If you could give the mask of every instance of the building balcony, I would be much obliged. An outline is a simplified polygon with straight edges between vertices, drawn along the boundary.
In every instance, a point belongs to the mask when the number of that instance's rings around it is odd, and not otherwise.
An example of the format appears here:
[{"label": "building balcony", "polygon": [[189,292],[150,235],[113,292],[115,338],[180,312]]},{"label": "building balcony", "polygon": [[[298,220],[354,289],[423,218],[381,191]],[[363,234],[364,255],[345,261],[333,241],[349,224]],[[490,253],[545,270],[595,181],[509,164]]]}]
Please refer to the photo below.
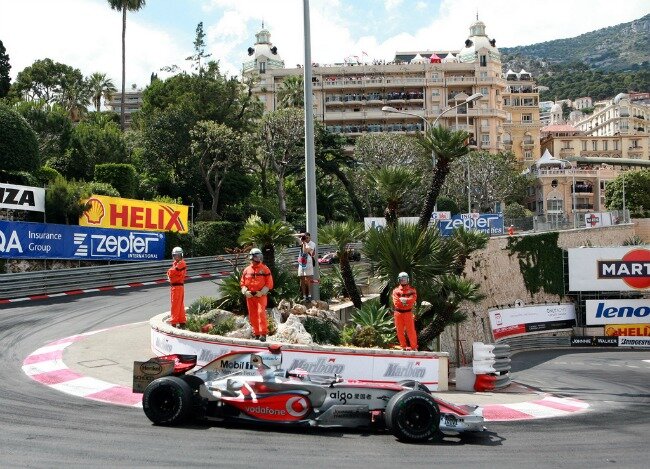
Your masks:
[{"label": "building balcony", "polygon": [[512,141],[505,141],[504,143],[503,141],[503,146],[506,151],[511,151],[513,146],[513,145]]},{"label": "building balcony", "polygon": [[525,150],[530,150],[534,149],[535,145],[535,143],[533,142],[527,142],[523,141],[521,144],[522,148]]},{"label": "building balcony", "polygon": [[575,153],[575,151],[573,147],[564,147],[559,150],[560,157],[561,156],[573,156]]},{"label": "building balcony", "polygon": [[594,204],[576,204],[575,209],[577,211],[584,211],[593,210],[594,208]]}]

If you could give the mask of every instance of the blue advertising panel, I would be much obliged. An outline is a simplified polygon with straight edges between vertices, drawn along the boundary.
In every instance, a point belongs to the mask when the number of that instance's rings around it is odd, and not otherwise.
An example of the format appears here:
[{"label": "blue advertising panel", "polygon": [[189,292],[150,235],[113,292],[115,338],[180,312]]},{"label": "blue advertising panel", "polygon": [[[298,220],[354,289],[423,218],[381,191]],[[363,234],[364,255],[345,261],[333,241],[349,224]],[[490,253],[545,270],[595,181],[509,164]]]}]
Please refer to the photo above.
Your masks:
[{"label": "blue advertising panel", "polygon": [[165,238],[164,233],[147,231],[133,231],[52,224],[0,221],[0,258],[25,259],[64,259],[87,260],[114,260],[129,261],[156,260],[164,258]]},{"label": "blue advertising panel", "polygon": [[467,230],[475,230],[491,235],[504,235],[504,230],[503,213],[497,213],[483,214],[471,213],[469,214],[461,214],[455,215],[449,220],[438,220],[439,228],[441,232],[442,236],[451,236],[454,229],[462,226]]}]

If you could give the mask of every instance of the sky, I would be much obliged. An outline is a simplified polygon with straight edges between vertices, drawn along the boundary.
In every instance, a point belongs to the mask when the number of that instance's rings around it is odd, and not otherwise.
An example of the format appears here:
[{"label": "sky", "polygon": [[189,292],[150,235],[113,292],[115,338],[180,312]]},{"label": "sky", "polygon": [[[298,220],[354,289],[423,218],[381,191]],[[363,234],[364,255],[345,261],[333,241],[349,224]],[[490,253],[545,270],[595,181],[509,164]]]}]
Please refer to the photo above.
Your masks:
[{"label": "sky", "polygon": [[[650,13],[650,0],[550,0],[540,1],[484,0],[310,0],[311,46],[312,61],[323,64],[338,63],[358,57],[362,60],[392,60],[396,51],[431,50],[457,50],[461,48],[477,15],[486,25],[487,36],[496,39],[497,47],[511,47],[576,36],[592,30],[627,22]],[[303,0],[147,0],[143,10],[127,13],[126,48],[126,84],[143,88],[148,84],[153,71],[161,78],[169,75],[160,68],[173,65],[189,70],[188,56],[192,55],[197,23],[203,22],[208,52],[228,75],[239,75],[243,62],[248,61],[247,48],[253,45],[263,22],[287,67],[303,64]],[[12,80],[22,70],[37,60],[47,58],[78,68],[86,77],[95,72],[106,73],[119,89],[121,82],[121,13],[110,9],[108,0],[0,0],[0,38],[9,56]]]}]

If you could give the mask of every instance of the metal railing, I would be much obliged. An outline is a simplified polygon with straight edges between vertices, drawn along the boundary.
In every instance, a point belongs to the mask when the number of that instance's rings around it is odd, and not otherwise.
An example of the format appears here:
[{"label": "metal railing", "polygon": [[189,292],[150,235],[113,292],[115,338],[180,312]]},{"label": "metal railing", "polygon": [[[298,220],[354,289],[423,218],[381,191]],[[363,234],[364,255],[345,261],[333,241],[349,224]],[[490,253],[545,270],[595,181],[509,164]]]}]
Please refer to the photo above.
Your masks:
[{"label": "metal railing", "polygon": [[[171,260],[136,262],[64,269],[0,274],[0,299],[8,299],[39,296],[56,293],[70,292],[94,288],[102,288],[164,280]],[[187,258],[187,276],[193,277],[203,274],[226,276],[233,272],[235,263],[238,257],[238,265],[243,268],[248,262],[246,255],[225,254],[214,256]],[[297,259],[299,247],[291,247],[276,254],[276,262],[280,265],[290,267]],[[331,246],[318,246],[318,253],[322,254],[336,249]]]}]

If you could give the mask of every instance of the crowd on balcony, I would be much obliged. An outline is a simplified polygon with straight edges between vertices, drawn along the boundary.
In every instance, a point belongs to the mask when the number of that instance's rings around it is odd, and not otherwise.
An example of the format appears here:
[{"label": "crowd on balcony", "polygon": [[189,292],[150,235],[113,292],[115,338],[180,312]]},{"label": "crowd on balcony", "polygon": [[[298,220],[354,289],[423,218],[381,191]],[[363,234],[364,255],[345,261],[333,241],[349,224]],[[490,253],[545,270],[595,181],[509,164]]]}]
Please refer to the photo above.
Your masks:
[{"label": "crowd on balcony", "polygon": [[371,93],[364,94],[362,93],[351,93],[343,95],[327,95],[325,99],[326,102],[351,102],[372,101],[411,100],[424,99],[424,96],[422,92],[414,91],[410,91],[406,92]]},{"label": "crowd on balcony", "polygon": [[420,123],[415,123],[411,124],[372,124],[350,125],[335,125],[327,126],[328,132],[337,134],[340,133],[349,133],[398,132],[414,132],[423,130],[423,125]]}]

